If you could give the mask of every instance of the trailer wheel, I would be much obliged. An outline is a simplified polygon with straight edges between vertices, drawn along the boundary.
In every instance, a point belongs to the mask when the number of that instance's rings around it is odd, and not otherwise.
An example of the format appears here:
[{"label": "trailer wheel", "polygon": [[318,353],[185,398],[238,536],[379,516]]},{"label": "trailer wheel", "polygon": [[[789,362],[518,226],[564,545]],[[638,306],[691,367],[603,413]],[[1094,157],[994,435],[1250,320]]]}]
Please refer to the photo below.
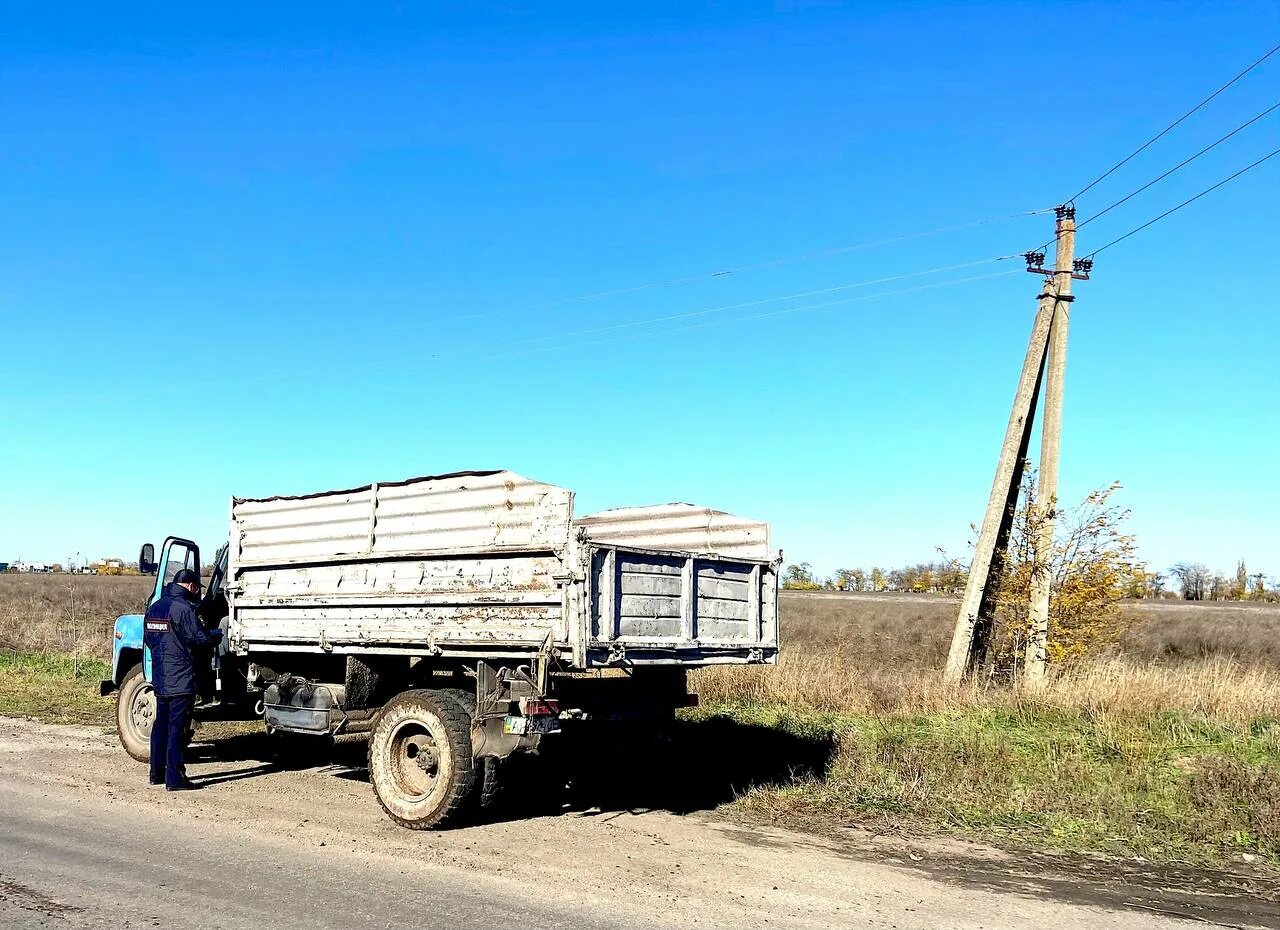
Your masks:
[{"label": "trailer wheel", "polygon": [[471,753],[470,721],[463,708],[449,695],[429,690],[411,690],[396,696],[383,707],[370,734],[368,753],[370,779],[379,802],[390,817],[400,825],[413,829],[427,829],[445,826],[463,810],[475,786],[475,768]]},{"label": "trailer wheel", "polygon": [[118,737],[123,748],[130,757],[139,762],[148,763],[150,755],[150,735],[156,712],[156,700],[153,687],[145,678],[143,666],[140,662],[126,673],[117,694],[116,717]]}]

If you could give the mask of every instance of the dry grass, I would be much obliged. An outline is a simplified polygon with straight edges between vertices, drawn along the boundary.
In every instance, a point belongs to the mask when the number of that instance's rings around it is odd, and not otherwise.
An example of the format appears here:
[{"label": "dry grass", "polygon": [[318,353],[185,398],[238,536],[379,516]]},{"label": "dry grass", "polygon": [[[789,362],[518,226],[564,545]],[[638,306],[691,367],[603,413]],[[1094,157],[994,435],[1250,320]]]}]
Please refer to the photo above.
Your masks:
[{"label": "dry grass", "polygon": [[708,701],[747,701],[829,713],[938,713],[961,708],[1033,706],[1080,709],[1099,714],[1142,714],[1178,709],[1233,723],[1280,712],[1280,610],[1271,604],[1229,607],[1182,604],[1129,605],[1134,621],[1118,652],[1054,671],[1043,689],[1032,695],[998,683],[976,682],[957,689],[944,686],[940,679],[957,605],[949,599],[904,595],[818,595],[785,592],[781,600],[784,641],[780,666],[770,669],[720,667],[697,673],[698,692]]},{"label": "dry grass", "polygon": [[1280,712],[1280,673],[1219,658],[1170,666],[1110,658],[1056,670],[1041,689],[1031,693],[999,683],[972,682],[957,688],[945,686],[936,670],[917,667],[871,670],[838,654],[786,653],[777,668],[719,667],[697,673],[696,689],[704,702],[746,702],[828,714],[938,714],[978,708],[1079,710],[1097,717],[1147,715],[1170,710],[1183,711],[1234,726]]},{"label": "dry grass", "polygon": [[110,656],[113,623],[118,615],[140,612],[155,579],[141,576],[112,576],[0,573],[0,649],[31,653],[66,654],[102,658]]},{"label": "dry grass", "polygon": [[1203,603],[1144,601],[1126,605],[1126,609],[1135,620],[1121,642],[1121,648],[1127,656],[1164,662],[1194,662],[1208,658],[1229,658],[1241,664],[1267,666],[1280,670],[1280,605],[1259,602]]},{"label": "dry grass", "polygon": [[1250,608],[1224,613],[1221,608],[1173,604],[1132,609],[1134,624],[1116,652],[1056,670],[1035,694],[989,680],[948,688],[940,677],[956,608],[955,602],[914,596],[832,596],[783,594],[783,659],[775,668],[713,667],[695,675],[705,713],[830,741],[833,755],[827,772],[788,783],[756,786],[739,801],[745,811],[784,823],[820,829],[855,824],[890,830],[926,828],[1020,845],[1208,862],[1237,858],[1243,852],[1280,865],[1280,665],[1262,644],[1280,624],[1280,611]]}]

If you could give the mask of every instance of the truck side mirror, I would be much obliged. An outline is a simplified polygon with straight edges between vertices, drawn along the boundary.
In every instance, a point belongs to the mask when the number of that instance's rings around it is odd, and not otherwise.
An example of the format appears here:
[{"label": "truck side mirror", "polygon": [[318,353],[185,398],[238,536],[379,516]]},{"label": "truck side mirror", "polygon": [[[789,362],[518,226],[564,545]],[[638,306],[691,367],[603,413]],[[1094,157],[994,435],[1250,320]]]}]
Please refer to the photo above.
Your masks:
[{"label": "truck side mirror", "polygon": [[141,548],[138,560],[138,567],[141,574],[146,575],[152,575],[156,573],[157,567],[155,560],[155,552],[153,544],[145,543]]}]

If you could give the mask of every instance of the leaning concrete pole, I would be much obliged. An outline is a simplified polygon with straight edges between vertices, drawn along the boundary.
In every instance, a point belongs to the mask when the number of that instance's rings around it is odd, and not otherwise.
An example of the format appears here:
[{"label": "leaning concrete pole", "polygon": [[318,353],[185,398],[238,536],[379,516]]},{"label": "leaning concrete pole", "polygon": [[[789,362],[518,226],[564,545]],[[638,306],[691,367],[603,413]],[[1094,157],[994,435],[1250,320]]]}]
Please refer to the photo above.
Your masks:
[{"label": "leaning concrete pole", "polygon": [[1030,589],[1029,630],[1025,653],[1024,678],[1028,685],[1035,686],[1042,682],[1046,671],[1051,589],[1050,555],[1053,546],[1058,484],[1062,413],[1074,258],[1075,212],[1069,207],[1058,209],[1055,267],[1051,279],[1046,277],[1046,291],[1053,294],[1053,311],[1045,370],[1045,387],[1039,472],[1035,508],[1032,573]]},{"label": "leaning concrete pole", "polygon": [[1050,287],[1042,290],[986,509],[962,600],[944,673],[945,681],[958,683],[984,654],[995,612],[995,595],[998,587],[1030,437],[1055,303]]}]

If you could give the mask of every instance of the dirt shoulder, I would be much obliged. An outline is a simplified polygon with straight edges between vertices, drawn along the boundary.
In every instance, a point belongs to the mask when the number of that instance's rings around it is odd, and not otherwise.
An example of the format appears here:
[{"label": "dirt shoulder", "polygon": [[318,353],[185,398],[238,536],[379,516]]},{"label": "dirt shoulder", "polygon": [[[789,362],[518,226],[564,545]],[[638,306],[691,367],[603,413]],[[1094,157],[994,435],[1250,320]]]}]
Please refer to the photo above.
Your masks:
[{"label": "dirt shoulder", "polygon": [[[583,914],[665,926],[830,926],[967,927],[1015,926],[1049,922],[1058,927],[1184,926],[1183,918],[1240,926],[1280,926],[1280,888],[1261,880],[1146,870],[1112,863],[1071,863],[1051,857],[1016,857],[960,842],[920,842],[858,834],[824,837],[740,823],[703,813],[684,816],[646,808],[583,809],[527,816],[441,833],[415,833],[397,828],[382,815],[359,766],[332,762],[289,771],[269,762],[256,736],[197,745],[192,773],[209,787],[185,796],[147,790],[143,769],[126,758],[111,736],[94,727],[46,725],[0,717],[0,809],[17,810],[35,806],[68,812],[59,831],[91,830],[91,818],[133,818],[140,824],[185,831],[192,847],[240,848],[269,871],[279,855],[307,856],[365,870],[371,878],[407,875],[503,897],[553,893],[559,903]],[[43,886],[30,892],[56,904],[70,890]]]}]

